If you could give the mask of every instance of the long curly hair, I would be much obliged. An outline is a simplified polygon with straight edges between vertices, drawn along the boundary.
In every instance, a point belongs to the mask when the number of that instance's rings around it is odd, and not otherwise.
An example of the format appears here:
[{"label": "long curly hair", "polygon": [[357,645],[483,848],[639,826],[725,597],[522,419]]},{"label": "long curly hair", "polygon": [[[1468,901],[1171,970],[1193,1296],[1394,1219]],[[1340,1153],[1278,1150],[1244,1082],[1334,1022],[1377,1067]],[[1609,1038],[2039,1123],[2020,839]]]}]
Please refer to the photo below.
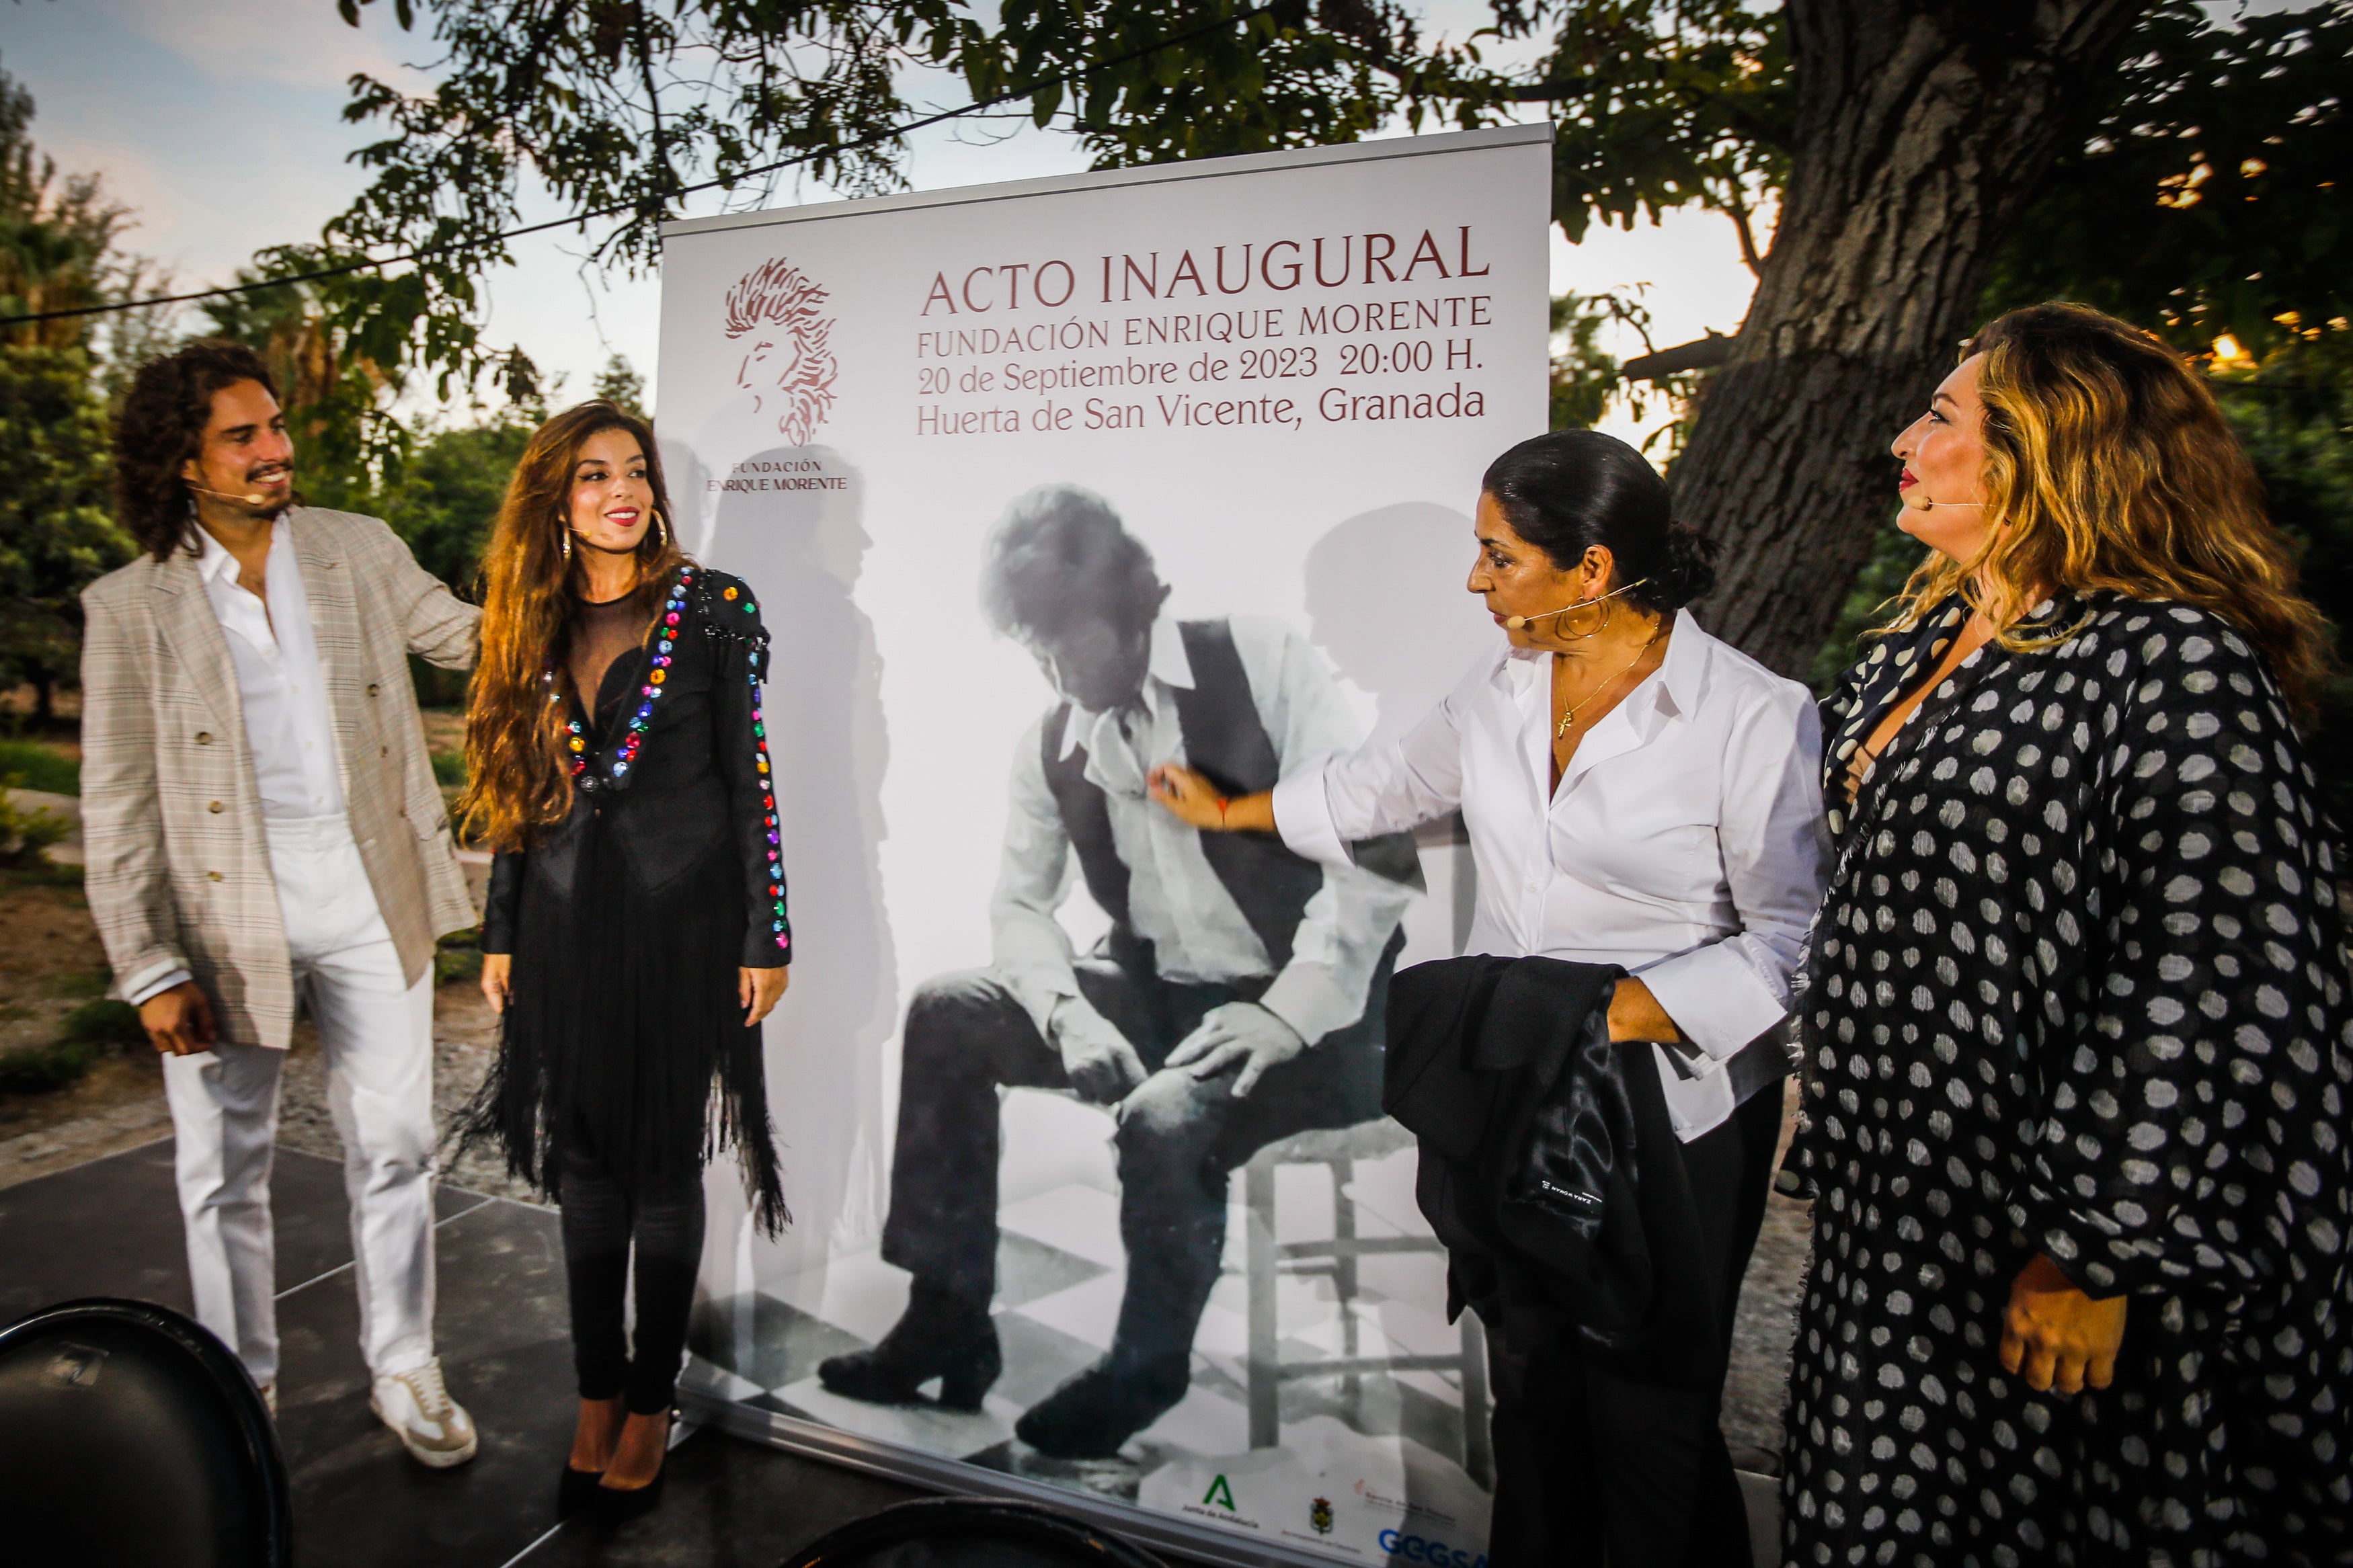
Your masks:
[{"label": "long curly hair", "polygon": [[247,345],[226,340],[203,340],[142,363],[135,372],[115,422],[112,447],[119,521],[127,532],[160,563],[176,549],[195,547],[193,497],[182,472],[187,463],[200,456],[215,394],[240,382],[256,381],[276,399],[279,387],[261,355]]},{"label": "long curly hair", "polygon": [[1991,537],[1977,559],[1964,562],[1932,553],[1909,577],[1886,631],[1906,628],[1954,593],[2010,606],[2012,618],[1996,636],[2011,651],[2048,649],[2078,634],[2080,623],[2044,630],[2021,624],[2032,587],[2190,604],[2224,618],[2263,655],[2299,718],[2308,721],[2337,665],[2327,620],[2298,593],[2294,551],[2268,517],[2261,484],[2203,378],[2152,334],[2085,306],[2049,302],[2009,312],[1987,326],[1965,347],[1962,357],[1984,353],[1978,389],[1984,410],[1985,468],[1980,481]]},{"label": "long curly hair", "polygon": [[584,581],[585,567],[565,555],[573,473],[583,444],[599,433],[618,429],[635,437],[645,456],[659,527],[649,527],[635,552],[641,591],[658,590],[687,559],[679,545],[659,454],[649,424],[607,401],[591,401],[554,416],[533,433],[515,468],[483,557],[480,648],[468,714],[465,751],[470,779],[458,810],[466,832],[497,850],[524,849],[540,832],[563,821],[572,805],[565,681],[560,669],[575,593]]}]

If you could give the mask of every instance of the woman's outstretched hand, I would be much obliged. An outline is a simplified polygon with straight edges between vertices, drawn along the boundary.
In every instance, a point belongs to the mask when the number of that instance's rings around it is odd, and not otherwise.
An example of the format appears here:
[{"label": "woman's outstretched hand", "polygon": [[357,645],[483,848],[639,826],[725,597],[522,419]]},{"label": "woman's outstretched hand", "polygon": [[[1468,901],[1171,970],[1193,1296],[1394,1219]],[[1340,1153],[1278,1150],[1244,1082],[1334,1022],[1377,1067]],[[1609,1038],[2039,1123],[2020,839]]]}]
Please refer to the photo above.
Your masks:
[{"label": "woman's outstretched hand", "polygon": [[2004,1318],[2000,1353],[2003,1366],[2038,1391],[2077,1394],[2084,1387],[2105,1388],[2111,1385],[2125,1331],[2127,1297],[2094,1300],[2080,1290],[2047,1256],[2039,1254],[2016,1276]]},{"label": "woman's outstretched hand", "polygon": [[786,990],[789,981],[789,967],[780,966],[761,968],[739,967],[739,1002],[747,1011],[746,1026],[757,1025],[770,1014]]},{"label": "woman's outstretched hand", "polygon": [[1179,764],[1166,762],[1153,768],[1146,780],[1154,800],[1187,825],[1205,831],[1256,830],[1275,831],[1271,791],[1236,797],[1224,796],[1203,774]]},{"label": "woman's outstretched hand", "polygon": [[512,953],[490,953],[484,955],[480,982],[481,989],[495,1014],[502,1014],[512,1000]]}]

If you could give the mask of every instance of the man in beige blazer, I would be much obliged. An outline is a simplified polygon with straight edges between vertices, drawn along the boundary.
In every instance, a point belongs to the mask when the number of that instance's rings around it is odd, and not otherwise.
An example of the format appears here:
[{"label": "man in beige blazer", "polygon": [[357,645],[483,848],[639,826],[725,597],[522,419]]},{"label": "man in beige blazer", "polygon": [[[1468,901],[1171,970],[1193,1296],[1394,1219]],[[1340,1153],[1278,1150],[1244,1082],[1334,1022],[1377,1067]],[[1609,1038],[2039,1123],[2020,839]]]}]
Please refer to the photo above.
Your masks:
[{"label": "man in beige blazer", "polygon": [[136,1005],[163,1058],[197,1317],[237,1352],[274,1407],[278,1371],[273,1238],[269,1194],[279,1075],[299,1000],[312,1015],[329,1066],[331,1112],[344,1145],[362,1348],[373,1375],[373,1407],[417,1458],[435,1467],[464,1463],[477,1448],[471,1419],[448,1394],[433,1344],[431,1020],[436,937],[476,923],[430,764],[406,659],[411,652],[449,668],[474,663],[479,614],[423,569],[381,521],[294,504],[293,455],[266,365],[242,345],[203,342],[140,367],[118,422],[115,448],[121,519],[146,553],[86,591],[82,794],[89,898],[121,994]]}]

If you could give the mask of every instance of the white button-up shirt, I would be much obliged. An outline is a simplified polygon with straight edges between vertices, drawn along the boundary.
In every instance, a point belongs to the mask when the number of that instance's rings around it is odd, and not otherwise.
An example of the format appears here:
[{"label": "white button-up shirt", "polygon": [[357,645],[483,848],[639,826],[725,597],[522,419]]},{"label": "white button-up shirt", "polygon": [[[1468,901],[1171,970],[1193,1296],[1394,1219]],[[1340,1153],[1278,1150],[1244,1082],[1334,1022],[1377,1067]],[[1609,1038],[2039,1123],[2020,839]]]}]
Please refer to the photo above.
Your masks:
[{"label": "white button-up shirt", "polygon": [[302,818],[338,816],[346,810],[340,760],[307,598],[286,518],[275,522],[265,564],[267,603],[239,584],[237,561],[211,533],[200,528],[198,570],[216,616],[224,631],[240,688],[242,714],[263,816],[267,818]]},{"label": "white button-up shirt", "polygon": [[[1171,980],[1228,984],[1272,977],[1259,1003],[1311,1044],[1362,1017],[1374,973],[1412,894],[1409,889],[1339,858],[1303,910],[1289,961],[1277,974],[1267,950],[1201,848],[1201,835],[1148,799],[1145,780],[1153,764],[1187,760],[1175,695],[1196,682],[1177,625],[1163,617],[1154,628],[1149,670],[1137,707],[1114,714],[1072,707],[1054,740],[1060,758],[1086,748],[1086,777],[1105,795],[1114,846],[1128,872],[1129,921],[1137,936],[1153,943],[1157,971]],[[992,913],[996,966],[1044,1035],[1055,1003],[1077,993],[1071,940],[1055,915],[1079,876],[1071,842],[1044,771],[1041,726],[1032,725],[1015,755],[1006,844]],[[1317,654],[1277,623],[1238,616],[1227,622],[1261,722],[1283,768],[1352,743],[1364,732]]]},{"label": "white button-up shirt", "polygon": [[[340,758],[306,595],[286,516],[275,521],[264,567],[268,603],[238,584],[239,563],[210,532],[198,527],[198,573],[229,651],[239,687],[241,711],[263,816],[272,820],[340,816],[346,809]],[[188,981],[188,970],[174,967],[124,977],[121,994],[135,1005]]]},{"label": "white button-up shirt", "polygon": [[1551,655],[1506,647],[1482,660],[1438,709],[1401,740],[1329,759],[1285,777],[1273,795],[1278,829],[1295,851],[1327,863],[1345,862],[1347,841],[1399,830],[1459,807],[1468,829],[1478,884],[1469,952],[1616,963],[1639,975],[1702,1058],[1691,1079],[1659,1054],[1669,1113],[1686,1142],[1722,1123],[1737,1105],[1736,1084],[1722,1064],[1784,1022],[1790,1002],[1790,978],[1822,889],[1829,847],[1819,783],[1820,729],[1811,695],[1712,637],[1679,612],[1662,664],[1593,726],[1552,788]]}]

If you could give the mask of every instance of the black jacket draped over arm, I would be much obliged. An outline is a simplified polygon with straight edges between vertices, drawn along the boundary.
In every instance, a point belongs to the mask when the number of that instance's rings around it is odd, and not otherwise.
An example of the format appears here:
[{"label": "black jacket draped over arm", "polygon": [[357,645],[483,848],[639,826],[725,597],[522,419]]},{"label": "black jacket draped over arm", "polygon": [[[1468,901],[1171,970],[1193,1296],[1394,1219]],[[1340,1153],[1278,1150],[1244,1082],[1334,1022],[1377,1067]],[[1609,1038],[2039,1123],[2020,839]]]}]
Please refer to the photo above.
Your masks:
[{"label": "black jacket draped over arm", "polygon": [[1620,969],[1535,957],[1467,956],[1416,965],[1397,973],[1389,990],[1385,1109],[1419,1138],[1419,1204],[1449,1251],[1449,1320],[1467,1304],[1521,1344],[1571,1339],[1586,1355],[1627,1378],[1672,1387],[1713,1387],[1724,1373],[1716,1288],[1700,1266],[1700,1226],[1679,1144],[1669,1120],[1651,1042],[1611,1043],[1606,1016]]}]

